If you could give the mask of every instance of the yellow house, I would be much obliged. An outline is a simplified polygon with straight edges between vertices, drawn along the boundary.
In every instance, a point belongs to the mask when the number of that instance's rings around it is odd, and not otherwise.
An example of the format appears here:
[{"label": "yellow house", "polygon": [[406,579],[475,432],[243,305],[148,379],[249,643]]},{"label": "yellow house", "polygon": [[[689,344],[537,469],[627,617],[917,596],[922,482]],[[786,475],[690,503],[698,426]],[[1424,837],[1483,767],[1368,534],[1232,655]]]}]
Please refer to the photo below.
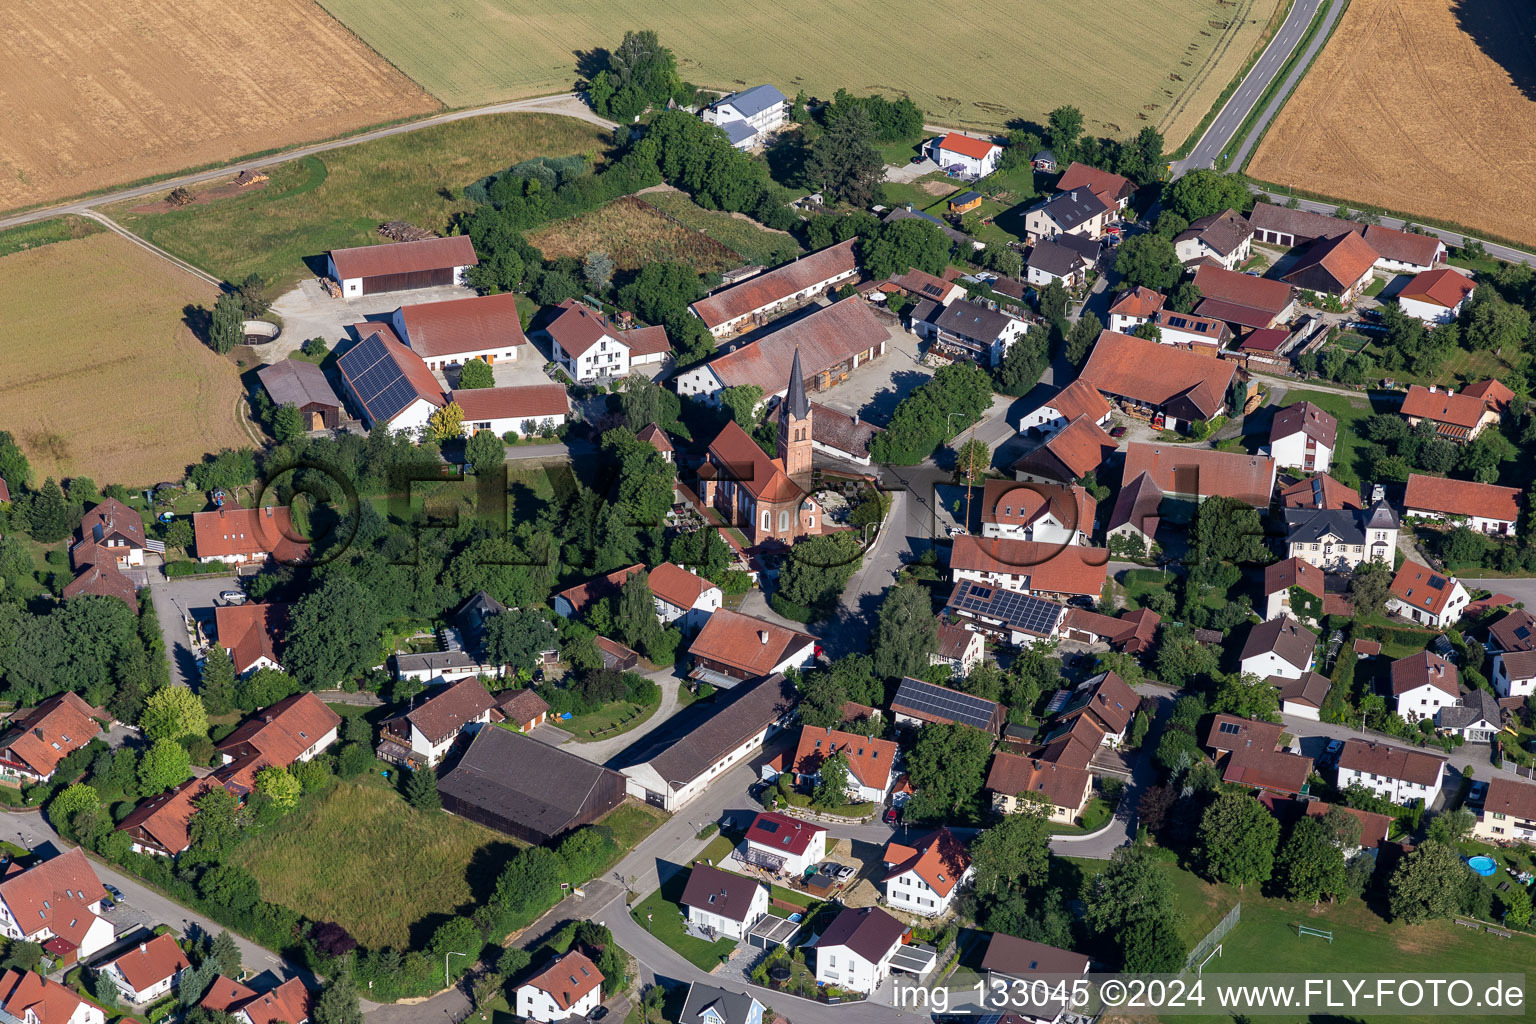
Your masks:
[{"label": "yellow house", "polygon": [[985,786],[992,795],[993,809],[1001,814],[1016,813],[1024,808],[1031,795],[1048,801],[1050,821],[1070,825],[1083,814],[1092,792],[1092,774],[1087,770],[1000,751],[995,757]]},{"label": "yellow house", "polygon": [[1474,838],[1489,842],[1516,840],[1536,845],[1536,785],[1520,783],[1499,775],[1490,781],[1483,808],[1473,829]]}]

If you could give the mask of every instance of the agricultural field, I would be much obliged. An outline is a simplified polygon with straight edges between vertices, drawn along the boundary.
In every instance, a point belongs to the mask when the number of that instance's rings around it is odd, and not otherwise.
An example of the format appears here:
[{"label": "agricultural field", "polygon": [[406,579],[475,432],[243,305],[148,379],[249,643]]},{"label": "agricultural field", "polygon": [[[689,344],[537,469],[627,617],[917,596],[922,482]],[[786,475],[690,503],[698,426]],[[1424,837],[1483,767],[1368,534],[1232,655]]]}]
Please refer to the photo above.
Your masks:
[{"label": "agricultural field", "polygon": [[[187,305],[212,306],[214,289],[119,236],[103,232],[0,256],[0,308],[7,312],[0,340],[0,428],[14,432],[30,460],[37,479],[86,474],[101,484],[116,482],[135,487],[178,478],[207,451],[251,443],[241,426],[242,387],[234,367],[200,343],[181,319]],[[0,252],[6,251],[11,233],[0,234]],[[23,230],[35,236],[48,234],[35,226]]]},{"label": "agricultural field", "polygon": [[17,0],[6,5],[5,59],[0,62],[0,210],[26,206],[308,141],[338,136],[371,125],[432,112],[441,105],[309,0],[272,0],[235,6],[206,0],[63,0]]},{"label": "agricultural field", "polygon": [[668,188],[644,192],[639,198],[693,230],[700,231],[734,251],[749,263],[770,266],[790,260],[802,252],[802,248],[792,235],[764,227],[743,214],[703,209],[682,192]]},{"label": "agricultural field", "polygon": [[[177,208],[167,205],[162,194],[117,203],[106,212],[129,230],[223,280],[238,281],[254,271],[271,286],[273,294],[321,270],[327,249],[383,242],[376,229],[386,220],[404,220],[429,230],[444,231],[455,214],[474,205],[459,195],[465,185],[531,156],[581,154],[596,158],[604,148],[606,133],[587,121],[547,114],[506,114],[466,119],[335,150],[269,168],[270,180],[231,196],[224,193],[225,179],[194,191],[194,203]],[[209,190],[223,197],[197,202]]]},{"label": "agricultural field", "polygon": [[1531,183],[1536,180],[1536,156],[1529,143],[1536,134],[1536,14],[1526,0],[1448,3],[1444,0],[1353,0],[1335,33],[1266,136],[1246,170],[1256,178],[1424,217],[1449,221],[1525,243],[1536,242],[1536,209],[1531,202]]},{"label": "agricultural field", "polygon": [[655,29],[678,56],[684,78],[707,88],[732,89],[767,80],[786,93],[829,97],[838,89],[909,96],[936,121],[963,127],[1000,128],[1015,118],[1037,118],[1062,103],[1079,106],[1091,131],[1119,135],[1149,124],[1162,127],[1172,149],[1190,133],[1255,47],[1281,0],[1091,0],[1080,5],[1044,1],[960,0],[939,10],[915,0],[883,5],[877,18],[864,5],[811,5],[806,3],[647,5],[631,9],[628,23],[618,24],[605,0],[533,0],[447,0],[427,6],[411,0],[320,0],[323,6],[394,64],[450,107],[565,91],[578,76],[578,56],[616,44],[628,24]]},{"label": "agricultural field", "polygon": [[528,235],[528,242],[543,251],[546,260],[570,256],[579,259],[596,250],[606,252],[619,270],[636,270],[650,263],[671,260],[684,262],[702,272],[715,272],[741,265],[742,259],[729,248],[705,234],[682,227],[639,198],[630,196],[621,198],[591,212],[549,225]]}]

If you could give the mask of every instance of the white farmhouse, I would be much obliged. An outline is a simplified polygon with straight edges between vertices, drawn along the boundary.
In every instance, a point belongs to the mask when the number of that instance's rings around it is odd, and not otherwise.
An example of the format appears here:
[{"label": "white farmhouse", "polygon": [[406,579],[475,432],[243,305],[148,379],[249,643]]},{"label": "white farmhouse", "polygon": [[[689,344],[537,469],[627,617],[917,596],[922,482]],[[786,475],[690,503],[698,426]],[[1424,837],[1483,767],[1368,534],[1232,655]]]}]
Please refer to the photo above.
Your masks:
[{"label": "white farmhouse", "polygon": [[754,148],[762,144],[766,135],[777,130],[786,122],[788,115],[788,104],[784,95],[771,84],[763,84],[725,96],[701,111],[700,118],[707,123],[721,127],[726,133],[735,148],[745,150]]},{"label": "white farmhouse", "polygon": [[1413,723],[1421,719],[1435,719],[1441,708],[1456,705],[1459,698],[1458,672],[1455,666],[1439,655],[1426,650],[1393,662],[1390,675],[1392,692],[1395,699],[1397,712],[1404,720]]},{"label": "white farmhouse", "polygon": [[926,917],[936,917],[948,912],[958,892],[974,875],[970,856],[963,845],[944,827],[909,846],[893,842],[887,845],[883,857],[888,871],[882,881],[886,903],[894,909]]},{"label": "white farmhouse", "polygon": [[1131,334],[1135,327],[1148,322],[1158,312],[1163,309],[1166,299],[1162,293],[1137,285],[1118,294],[1109,308],[1109,331],[1120,334]]},{"label": "white farmhouse", "polygon": [[544,431],[554,430],[565,424],[570,416],[570,398],[564,387],[558,384],[533,385],[484,388],[451,391],[450,398],[462,409],[465,434],[471,436],[482,431],[488,431],[500,437],[511,433],[525,437]]},{"label": "white farmhouse", "polygon": [[511,293],[497,294],[402,306],[391,315],[390,323],[398,337],[427,363],[428,368],[435,371],[462,365],[476,358],[493,365],[498,359],[507,361],[515,359],[520,348],[526,344],[517,306],[517,296]]},{"label": "white farmhouse", "polygon": [[1492,682],[1497,693],[1503,697],[1527,697],[1536,692],[1536,651],[1501,651],[1494,656]]},{"label": "white farmhouse", "polygon": [[1314,652],[1318,637],[1289,615],[1262,622],[1252,627],[1240,655],[1242,673],[1264,679],[1276,676],[1291,679],[1299,678],[1312,668]]},{"label": "white farmhouse", "polygon": [[605,378],[621,378],[630,374],[631,354],[629,344],[605,316],[574,299],[566,299],[557,307],[560,311],[545,329],[551,343],[553,359],[577,382],[587,382]]},{"label": "white farmhouse", "polygon": [[1398,302],[1402,311],[1429,324],[1441,324],[1455,321],[1477,287],[1472,280],[1453,269],[1444,267],[1417,274],[1398,294]]},{"label": "white farmhouse", "polygon": [[776,812],[761,812],[755,818],[733,856],[746,864],[791,877],[799,877],[826,857],[827,832],[825,828]]},{"label": "white farmhouse", "polygon": [[829,758],[839,754],[846,764],[848,771],[846,793],[853,802],[881,804],[890,792],[895,780],[895,760],[898,753],[898,745],[893,741],[825,727],[803,726],[792,764],[797,781],[803,784],[819,784],[821,766]]},{"label": "white farmhouse", "polygon": [[1083,488],[1075,484],[1047,484],[1006,480],[986,480],[981,513],[982,537],[995,537],[1055,544],[1088,545],[1095,530],[1097,501]]},{"label": "white farmhouse", "polygon": [[692,634],[698,631],[715,611],[721,608],[723,600],[722,590],[710,581],[672,562],[663,562],[650,571],[648,581],[655,603],[656,614],[663,626],[676,625],[685,633]]},{"label": "white farmhouse", "polygon": [[1440,788],[1446,759],[1428,753],[1390,745],[1352,738],[1345,741],[1338,763],[1338,786],[1341,791],[1356,783],[1396,804],[1407,805],[1418,799],[1423,799],[1427,805],[1433,801]]},{"label": "white farmhouse", "polygon": [[544,971],[519,985],[516,991],[516,1012],[518,1016],[546,1024],[572,1017],[585,1018],[601,1004],[601,985],[604,978],[594,963],[581,951],[572,950],[551,963]]},{"label": "white farmhouse", "polygon": [[828,926],[815,947],[815,978],[817,982],[861,992],[872,992],[890,976],[893,956],[902,948],[906,924],[875,906],[860,909],[846,908]]},{"label": "white farmhouse", "polygon": [[1245,217],[1229,208],[1219,213],[1200,218],[1190,223],[1188,228],[1174,238],[1175,251],[1180,261],[1187,266],[1202,260],[1211,260],[1228,270],[1235,270],[1251,256],[1251,243],[1255,232],[1253,227]]},{"label": "white farmhouse", "polygon": [[1270,454],[1278,467],[1300,469],[1307,473],[1327,473],[1330,467],[1332,454],[1336,447],[1337,421],[1335,417],[1310,402],[1302,402],[1277,411],[1273,419],[1270,434]]},{"label": "white farmhouse", "polygon": [[1519,489],[1478,482],[1410,474],[1404,496],[1404,516],[1430,520],[1457,523],[1486,534],[1509,537],[1515,535],[1521,509],[1521,493]]},{"label": "white farmhouse", "polygon": [[1081,416],[1094,425],[1102,426],[1110,422],[1112,407],[1100,392],[1080,377],[1064,388],[1038,408],[1022,416],[1018,424],[1018,432],[1052,437]]},{"label": "white farmhouse", "polygon": [[428,425],[430,415],[445,404],[442,388],[420,356],[401,343],[389,324],[366,323],[354,325],[360,341],[337,358],[337,367],[354,407],[369,428],[383,423],[394,433],[416,434]]},{"label": "white farmhouse", "polygon": [[691,870],[680,902],[687,912],[689,930],[711,941],[722,938],[741,941],[755,924],[768,914],[769,889],[755,879],[725,871],[706,864],[699,864]]},{"label": "white farmhouse", "polygon": [[117,988],[125,1001],[137,1004],[147,1004],[171,992],[182,972],[190,967],[190,963],[171,934],[161,934],[146,942],[142,942],[102,968],[102,972]]},{"label": "white farmhouse", "polygon": [[74,990],[37,973],[11,968],[0,974],[0,1021],[22,1024],[105,1024],[106,1012],[102,1007],[76,994]]}]

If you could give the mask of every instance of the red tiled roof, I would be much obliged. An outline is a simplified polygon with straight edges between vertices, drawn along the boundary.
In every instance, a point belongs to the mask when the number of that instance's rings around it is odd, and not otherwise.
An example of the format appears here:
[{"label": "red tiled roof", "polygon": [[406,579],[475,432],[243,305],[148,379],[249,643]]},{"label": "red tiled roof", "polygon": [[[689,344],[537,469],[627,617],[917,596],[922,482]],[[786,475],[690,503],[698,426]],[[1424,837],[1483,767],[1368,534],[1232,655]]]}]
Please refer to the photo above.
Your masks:
[{"label": "red tiled roof", "polygon": [[1404,510],[1408,514],[1421,510],[1448,515],[1472,516],[1513,523],[1519,519],[1521,491],[1515,488],[1477,482],[1410,474],[1405,491]]},{"label": "red tiled roof", "polygon": [[1193,280],[1206,300],[1215,299],[1266,312],[1274,319],[1291,303],[1292,288],[1284,282],[1261,278],[1212,266],[1202,266],[1197,269]]},{"label": "red tiled roof", "polygon": [[469,237],[461,235],[407,242],[389,243],[333,250],[329,252],[341,280],[364,278],[474,265],[479,262]]},{"label": "red tiled roof", "polygon": [[282,505],[253,509],[228,507],[214,511],[197,512],[193,517],[195,551],[200,558],[222,558],[240,555],[251,556],[269,554],[285,562],[295,561],[304,555],[308,546],[296,536],[289,506]]},{"label": "red tiled roof", "polygon": [[1338,510],[1347,509],[1359,509],[1363,507],[1359,494],[1355,489],[1346,486],[1327,474],[1319,473],[1282,489],[1280,494],[1282,506],[1288,508],[1304,508]]},{"label": "red tiled roof", "polygon": [[534,720],[549,710],[550,706],[538,693],[529,689],[514,690],[509,696],[502,694],[496,695],[497,707],[504,720],[515,723],[521,726]]},{"label": "red tiled roof", "polygon": [[1377,225],[1366,225],[1362,235],[1382,258],[1411,265],[1431,266],[1444,245],[1438,237],[1411,232],[1406,232]]},{"label": "red tiled roof", "polygon": [[648,579],[649,585],[654,596],[684,610],[690,609],[700,597],[715,586],[712,582],[671,562],[663,562],[650,571]]},{"label": "red tiled roof", "polygon": [[1459,696],[1458,672],[1455,666],[1439,655],[1426,650],[1393,662],[1390,671],[1391,690],[1394,696],[1400,696],[1409,691],[1425,685],[1430,685],[1454,698]]},{"label": "red tiled roof", "polygon": [[1456,577],[1434,572],[1425,566],[1410,560],[1404,562],[1391,584],[1392,595],[1410,606],[1438,615],[1443,612],[1455,588]]},{"label": "red tiled roof", "polygon": [[434,745],[440,743],[461,731],[465,725],[490,711],[496,703],[477,678],[471,677],[449,685],[404,716]]},{"label": "red tiled roof", "polygon": [[62,596],[66,599],[88,596],[114,597],[123,601],[137,612],[138,608],[135,584],[111,560],[103,560],[90,565],[63,588]]},{"label": "red tiled roof", "polygon": [[950,564],[952,569],[1026,576],[1030,592],[1099,596],[1106,580],[1108,553],[1105,549],[1078,545],[1060,545],[1020,540],[963,535],[955,538]]},{"label": "red tiled roof", "polygon": [[854,249],[857,240],[851,239],[818,251],[732,286],[721,289],[693,304],[692,308],[708,327],[712,328],[747,315],[758,309],[775,304],[797,293],[857,270]]},{"label": "red tiled roof", "polygon": [[709,452],[716,464],[760,502],[785,502],[796,499],[805,492],[785,474],[780,460],[771,457],[732,419],[709,446]]},{"label": "red tiled roof", "polygon": [[1097,501],[1083,488],[1075,484],[1046,484],[990,479],[985,481],[981,512],[982,522],[1008,527],[1027,526],[1048,513],[1065,528],[1079,530],[1086,534],[1092,534]]},{"label": "red tiled roof", "polygon": [[219,975],[215,979],[208,993],[204,996],[199,1005],[205,1008],[220,1012],[227,1012],[241,1002],[257,996],[255,991],[232,979]]},{"label": "red tiled roof", "polygon": [[1313,267],[1320,268],[1328,276],[1340,292],[1352,286],[1371,271],[1378,256],[1376,251],[1359,233],[1347,232],[1336,236],[1317,240],[1285,276],[1285,280],[1293,280]]},{"label": "red tiled roof", "polygon": [[815,775],[823,761],[834,754],[841,753],[846,759],[850,773],[862,786],[884,791],[889,783],[894,761],[898,748],[895,742],[832,729],[803,726],[792,764],[795,772],[802,775]]},{"label": "red tiled roof", "polygon": [[1335,806],[1361,823],[1361,836],[1360,843],[1363,849],[1373,849],[1385,842],[1391,825],[1394,819],[1387,815],[1348,807],[1342,804],[1331,804],[1324,801],[1313,800],[1306,803],[1304,809],[1307,817],[1324,818]]},{"label": "red tiled roof", "polygon": [[[386,323],[369,322],[352,325],[360,342],[377,335],[387,354],[374,365],[384,365],[386,361],[396,368],[417,398],[441,408],[445,403],[442,387],[419,355],[401,342],[391,326]],[[359,390],[348,368],[348,358],[355,349],[349,349],[338,363],[337,369],[351,390],[354,398],[372,418],[374,414],[361,399]],[[367,368],[358,365],[351,368],[360,376],[367,376]],[[402,409],[394,411],[391,415],[399,415]],[[379,419],[384,419],[381,408]]]},{"label": "red tiled roof", "polygon": [[400,306],[400,312],[411,349],[424,357],[438,357],[463,353],[501,349],[526,344],[517,306],[517,296],[511,293],[498,294]]},{"label": "red tiled roof", "polygon": [[1133,480],[1143,471],[1164,494],[1232,497],[1260,509],[1269,507],[1275,479],[1275,464],[1272,458],[1175,444],[1169,445],[1136,442],[1127,445],[1123,479]]},{"label": "red tiled roof", "polygon": [[1338,758],[1339,767],[1423,785],[1433,785],[1439,778],[1446,759],[1431,754],[1391,745],[1351,738],[1346,740]]},{"label": "red tiled roof", "polygon": [[767,621],[722,608],[712,614],[688,649],[693,656],[740,669],[752,676],[766,675],[792,654],[814,644],[815,637]]},{"label": "red tiled roof", "polygon": [[999,148],[995,143],[954,132],[950,132],[940,141],[938,149],[954,152],[974,159],[983,160],[994,150]]},{"label": "red tiled roof", "polygon": [[971,859],[963,844],[946,828],[941,828],[919,840],[911,847],[893,842],[888,844],[883,855],[885,863],[896,865],[885,876],[886,881],[911,871],[942,897],[948,896],[970,868]]},{"label": "red tiled roof", "polygon": [[995,755],[984,787],[994,793],[1011,796],[1035,794],[1045,797],[1055,807],[1075,809],[1080,806],[1092,777],[1088,770],[1001,751]]},{"label": "red tiled roof", "polygon": [[646,571],[643,563],[636,564],[567,588],[553,595],[568,601],[572,607],[572,614],[578,617],[584,614],[592,602],[616,594],[631,575]]},{"label": "red tiled roof", "polygon": [[19,712],[6,723],[5,732],[0,737],[0,747],[9,759],[22,762],[41,776],[51,775],[64,757],[89,743],[100,731],[99,720],[107,717],[105,710],[93,707],[73,692],[66,691],[41,703],[31,711]]},{"label": "red tiled roof", "polygon": [[1117,442],[1087,415],[1079,415],[1038,449],[1022,456],[1014,466],[1031,472],[1035,468],[1045,469],[1052,460],[1074,480],[1087,476],[1105,462],[1118,448]]},{"label": "red tiled roof", "polygon": [[572,298],[560,302],[557,307],[561,311],[547,326],[546,331],[570,357],[578,358],[605,337],[618,339],[621,334],[603,314]]},{"label": "red tiled roof", "polygon": [[1143,286],[1138,285],[1120,293],[1109,308],[1108,313],[1136,317],[1149,317],[1155,312],[1163,308],[1166,298],[1163,294]]},{"label": "red tiled roof", "polygon": [[1079,377],[1047,401],[1047,405],[1054,409],[1070,422],[1084,415],[1096,424],[1111,412],[1111,404],[1088,382]]},{"label": "red tiled roof", "polygon": [[1264,579],[1264,591],[1266,595],[1289,589],[1294,586],[1300,587],[1318,598],[1322,598],[1324,594],[1323,571],[1298,558],[1291,558],[1270,564],[1265,568]]},{"label": "red tiled roof", "polygon": [[570,411],[569,397],[564,387],[557,384],[499,387],[451,391],[449,398],[460,405],[466,425],[473,422],[506,419],[519,420],[568,415]]},{"label": "red tiled roof", "polygon": [[794,856],[803,855],[811,844],[816,834],[826,832],[826,828],[777,812],[759,812],[745,833],[746,841]]},{"label": "red tiled roof", "polygon": [[1536,651],[1536,617],[1524,609],[1513,609],[1490,625],[1488,631],[1490,640],[1496,645],[1497,649],[1505,652],[1528,651]]},{"label": "red tiled roof", "polygon": [[1412,299],[1441,306],[1446,309],[1453,309],[1474,292],[1476,285],[1472,280],[1450,268],[1440,268],[1416,275],[1399,293],[1398,299]]},{"label": "red tiled roof", "polygon": [[1128,197],[1134,193],[1136,187],[1125,177],[1074,161],[1064,171],[1055,186],[1058,192],[1086,188],[1100,198],[1105,205],[1112,209],[1116,207],[1120,199]]},{"label": "red tiled roof", "polygon": [[707,364],[725,386],[758,385],[767,397],[786,390],[794,357],[798,349],[806,382],[859,354],[878,347],[889,339],[889,332],[862,299],[851,297],[836,302],[733,351],[717,357]]},{"label": "red tiled roof", "polygon": [[247,1015],[253,1024],[301,1024],[309,1019],[311,1004],[310,994],[301,980],[293,977],[269,992],[256,995],[238,1006],[237,1010]]},{"label": "red tiled roof", "polygon": [[288,606],[284,604],[249,603],[242,605],[220,605],[215,608],[215,632],[217,641],[231,655],[237,674],[242,674],[263,657],[278,663],[277,645],[279,633],[286,623]]},{"label": "red tiled roof", "polygon": [[980,635],[961,626],[940,620],[938,638],[938,656],[953,661],[961,660],[974,643],[979,639]]},{"label": "red tiled roof", "polygon": [[238,760],[254,752],[265,758],[267,763],[282,767],[292,764],[303,753],[340,725],[342,719],[312,692],[288,697],[255,714],[216,746],[221,752]]},{"label": "red tiled roof", "polygon": [[621,333],[619,338],[630,348],[631,358],[671,351],[671,343],[664,327],[660,325],[631,328]]},{"label": "red tiled roof", "polygon": [[664,431],[656,423],[649,423],[636,434],[638,440],[650,443],[660,452],[664,453],[674,451],[674,448]]},{"label": "red tiled roof", "polygon": [[1165,406],[1175,398],[1185,397],[1207,417],[1214,414],[1224,403],[1236,370],[1235,363],[1167,345],[1106,330],[1099,337],[1080,376],[1102,392],[1131,399],[1157,407]]},{"label": "red tiled roof", "polygon": [[1273,328],[1261,327],[1250,332],[1239,346],[1240,349],[1258,352],[1276,352],[1291,338],[1291,332],[1283,328]]},{"label": "red tiled roof", "polygon": [[1502,413],[1506,411],[1509,404],[1515,397],[1513,392],[1501,382],[1495,379],[1490,379],[1467,385],[1462,393],[1482,400]]},{"label": "red tiled roof", "polygon": [[[98,547],[113,539],[124,540],[129,548],[144,548],[145,536],[142,515],[114,498],[105,498],[85,513],[80,524],[80,538],[71,546],[70,553],[75,568],[97,560]],[[117,552],[107,546],[105,554],[115,559]]]},{"label": "red tiled roof", "polygon": [[70,988],[31,972],[23,972],[13,968],[0,975],[0,1005],[16,1020],[27,1020],[30,1016],[40,1024],[71,1024],[83,1004],[102,1010],[97,1005],[76,995]]},{"label": "red tiled roof", "polygon": [[0,898],[27,936],[46,928],[78,945],[96,916],[88,907],[106,897],[106,892],[90,863],[79,848],[75,848],[0,881]]},{"label": "red tiled roof", "polygon": [[1402,403],[1401,412],[1405,417],[1421,418],[1469,431],[1477,427],[1490,404],[1483,399],[1464,393],[1456,393],[1439,389],[1432,390],[1420,385],[1411,385]]},{"label": "red tiled roof", "polygon": [[1536,820],[1536,785],[1517,781],[1506,776],[1495,774],[1488,787],[1484,800],[1483,814],[1499,814],[1527,820]]},{"label": "red tiled roof", "polygon": [[142,992],[190,967],[190,962],[170,934],[162,934],[133,948],[113,962],[131,986],[138,992]]}]

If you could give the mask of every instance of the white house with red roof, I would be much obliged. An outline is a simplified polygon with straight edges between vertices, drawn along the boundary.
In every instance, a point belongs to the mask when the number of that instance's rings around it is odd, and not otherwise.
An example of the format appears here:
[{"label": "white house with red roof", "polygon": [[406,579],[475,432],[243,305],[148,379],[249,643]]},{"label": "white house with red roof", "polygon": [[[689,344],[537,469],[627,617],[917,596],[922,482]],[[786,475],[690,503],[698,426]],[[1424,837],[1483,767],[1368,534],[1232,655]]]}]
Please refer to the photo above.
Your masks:
[{"label": "white house with red roof", "polygon": [[137,1004],[147,1004],[171,992],[182,972],[190,967],[190,962],[171,934],[161,934],[137,945],[100,969],[118,990],[125,1001]]},{"label": "white house with red roof", "polygon": [[0,975],[0,1021],[10,1024],[105,1024],[106,1012],[102,1007],[76,994],[72,989],[32,972],[25,972],[12,968]]},{"label": "white house with red roof", "polygon": [[479,262],[469,236],[460,235],[332,250],[328,255],[328,275],[340,284],[343,296],[348,299],[370,294],[463,284],[465,271]]},{"label": "white house with red roof", "polygon": [[526,342],[514,293],[503,293],[397,307],[389,320],[397,336],[434,371],[461,365],[478,358],[492,365],[498,360],[512,360]]},{"label": "white house with red roof", "polygon": [[226,650],[233,661],[237,676],[243,678],[263,668],[281,670],[277,647],[281,630],[286,622],[288,605],[284,604],[250,603],[242,605],[220,605],[215,608],[215,636],[218,643]]},{"label": "white house with red roof", "polygon": [[102,915],[102,902],[107,894],[90,863],[78,847],[0,881],[0,933],[13,940],[23,940],[41,944],[55,960],[68,963],[87,958],[112,944],[116,931]]},{"label": "white house with red roof", "polygon": [[1441,630],[1457,622],[1470,602],[1470,596],[1460,581],[1453,576],[1436,572],[1419,563],[1410,560],[1403,562],[1392,583],[1385,611]]},{"label": "white house with red roof", "polygon": [[259,508],[226,507],[211,511],[195,513],[193,517],[194,545],[199,560],[203,562],[221,561],[239,563],[265,560],[273,557],[285,562],[292,562],[303,556],[308,546],[299,538],[293,526],[290,508],[286,505],[270,506]]},{"label": "white house with red roof", "polygon": [[1081,416],[1091,423],[1102,426],[1110,421],[1112,409],[1110,402],[1091,384],[1080,377],[1035,410],[1021,417],[1018,426],[1019,432],[1053,436]]},{"label": "white house with red roof", "polygon": [[73,692],[67,691],[44,701],[30,711],[22,710],[13,715],[0,738],[0,784],[16,786],[24,783],[49,782],[62,759],[86,745],[101,732],[101,722],[110,718],[106,711],[91,706]]},{"label": "white house with red roof", "polygon": [[831,287],[854,278],[859,274],[855,251],[856,239],[851,239],[801,257],[773,269],[719,289],[689,307],[704,323],[714,337],[722,338],[738,330],[761,325],[776,315],[826,292]]},{"label": "white house with red roof", "polygon": [[312,1000],[308,990],[300,979],[293,977],[267,992],[259,992],[227,977],[218,976],[199,1004],[206,1009],[229,1014],[239,1024],[306,1024],[310,1019]]},{"label": "white house with red roof", "polygon": [[736,859],[767,871],[797,877],[826,857],[827,829],[778,812],[761,812],[754,819],[733,854]]},{"label": "white house with red roof", "polygon": [[1427,650],[1392,662],[1390,673],[1391,688],[1398,714],[1405,720],[1411,723],[1421,719],[1434,719],[1441,708],[1456,705],[1460,699],[1459,678],[1456,666],[1437,654]]},{"label": "white house with red roof", "polygon": [[620,331],[604,314],[574,299],[567,299],[558,305],[559,312],[544,330],[551,343],[553,359],[575,380],[585,382],[599,379],[627,376],[633,367],[659,363],[671,349],[664,328],[657,326]]},{"label": "white house with red roof", "polygon": [[1094,532],[1097,501],[1083,488],[1075,484],[1050,484],[1004,480],[989,480],[985,484],[981,510],[982,536],[986,538],[1005,538],[1053,544],[1088,545]]},{"label": "white house with red roof", "polygon": [[803,726],[792,763],[792,769],[799,781],[819,783],[821,766],[832,756],[842,756],[848,768],[847,795],[854,802],[882,803],[890,792],[896,776],[895,761],[899,747],[894,741],[823,727]]},{"label": "white house with red roof", "polygon": [[459,390],[452,391],[449,396],[463,411],[463,426],[468,437],[485,430],[501,436],[511,433],[526,437],[544,431],[556,429],[566,423],[570,414],[570,400],[566,389],[558,383]]},{"label": "white house with red roof", "polygon": [[931,140],[928,147],[928,155],[941,168],[952,175],[969,180],[984,177],[995,170],[1003,148],[989,141],[953,132],[944,136]]},{"label": "white house with red roof", "polygon": [[719,587],[707,579],[674,563],[664,562],[650,571],[648,581],[655,603],[656,614],[663,626],[676,625],[686,633],[692,633],[700,629],[713,613],[722,607],[723,594]]},{"label": "white house with red roof", "polygon": [[1407,314],[1430,324],[1450,323],[1458,317],[1464,305],[1474,293],[1476,285],[1470,278],[1447,266],[1418,274],[1400,290],[1397,297],[1400,308]]},{"label": "white house with red roof", "polygon": [[1433,802],[1441,787],[1441,781],[1446,762],[1444,757],[1389,744],[1351,738],[1346,740],[1339,756],[1337,784],[1341,791],[1358,784],[1395,804],[1406,805],[1423,798],[1427,806]]},{"label": "white house with red roof", "polygon": [[887,845],[883,857],[888,872],[882,880],[886,902],[894,909],[926,917],[936,917],[948,912],[958,891],[975,875],[970,856],[962,843],[945,828],[941,828],[909,846],[893,842]]},{"label": "white house with red roof", "polygon": [[560,1021],[572,1017],[584,1018],[601,1004],[601,985],[604,978],[593,961],[579,950],[572,950],[554,961],[541,972],[519,985],[516,991],[516,1013],[521,1017],[540,1022]]},{"label": "white house with red roof", "polygon": [[1477,482],[1410,474],[1405,492],[1403,516],[1408,517],[1461,524],[1487,534],[1514,537],[1520,513],[1521,493],[1518,489]]},{"label": "white house with red roof", "polygon": [[1138,285],[1118,293],[1108,311],[1109,317],[1108,329],[1114,333],[1131,334],[1135,327],[1148,322],[1159,311],[1163,309],[1166,299],[1163,293]]},{"label": "white house with red roof", "polygon": [[352,325],[359,342],[338,356],[336,365],[354,409],[369,428],[384,423],[392,432],[417,435],[428,425],[432,413],[446,404],[441,384],[420,356],[401,341],[390,324],[369,322]]}]

